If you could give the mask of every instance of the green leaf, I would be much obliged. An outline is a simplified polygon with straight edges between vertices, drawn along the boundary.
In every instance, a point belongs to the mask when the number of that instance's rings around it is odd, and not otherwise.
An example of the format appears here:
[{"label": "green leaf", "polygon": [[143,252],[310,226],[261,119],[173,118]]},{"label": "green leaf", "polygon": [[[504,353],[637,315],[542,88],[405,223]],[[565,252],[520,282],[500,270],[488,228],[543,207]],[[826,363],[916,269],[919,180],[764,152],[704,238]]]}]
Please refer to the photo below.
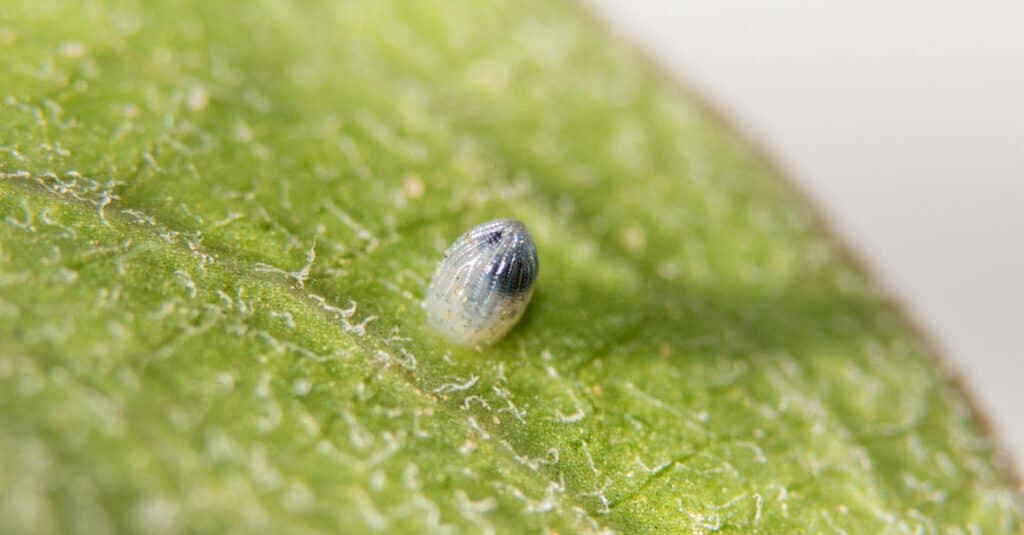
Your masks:
[{"label": "green leaf", "polygon": [[[0,6],[0,375],[0,532],[164,532],[644,532],[1012,532],[1022,525],[1009,476],[1001,471],[981,423],[913,330],[845,257],[804,205],[750,148],[571,5],[545,1],[349,2],[94,1],[20,0]],[[489,349],[453,348],[428,329],[419,300],[444,247],[473,224],[501,216],[525,220],[537,242],[542,266],[535,299],[523,322],[501,343]]]}]

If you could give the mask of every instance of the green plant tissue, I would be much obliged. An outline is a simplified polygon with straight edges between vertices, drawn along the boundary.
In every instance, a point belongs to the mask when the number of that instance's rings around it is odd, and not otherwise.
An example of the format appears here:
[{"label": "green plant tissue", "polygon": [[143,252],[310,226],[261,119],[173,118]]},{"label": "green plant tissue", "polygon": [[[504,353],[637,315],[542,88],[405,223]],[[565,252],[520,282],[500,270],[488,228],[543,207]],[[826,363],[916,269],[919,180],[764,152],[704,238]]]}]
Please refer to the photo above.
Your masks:
[{"label": "green plant tissue", "polygon": [[[1009,533],[1022,527],[1015,491],[977,415],[907,322],[850,262],[802,202],[752,149],[571,3],[536,0],[369,1],[15,0],[0,4],[0,532],[510,533],[514,532]],[[428,328],[421,303],[428,279],[447,245],[468,227],[502,216],[526,222],[541,257],[536,295],[522,323],[497,345],[486,349],[451,347]]]}]

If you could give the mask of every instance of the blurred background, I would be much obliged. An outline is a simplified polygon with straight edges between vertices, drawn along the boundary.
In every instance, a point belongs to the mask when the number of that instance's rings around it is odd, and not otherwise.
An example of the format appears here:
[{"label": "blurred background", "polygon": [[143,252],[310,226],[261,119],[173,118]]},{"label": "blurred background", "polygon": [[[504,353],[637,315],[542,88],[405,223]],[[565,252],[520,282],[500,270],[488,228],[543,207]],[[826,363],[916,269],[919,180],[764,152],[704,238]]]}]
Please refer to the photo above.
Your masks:
[{"label": "blurred background", "polygon": [[880,276],[882,282],[940,342],[979,406],[987,414],[1019,468],[1024,458],[1024,221],[1024,1],[868,0],[844,4],[788,0],[758,3],[727,0],[696,2],[673,0],[584,0],[623,37],[638,45],[732,119],[782,163],[821,206],[833,224]]}]

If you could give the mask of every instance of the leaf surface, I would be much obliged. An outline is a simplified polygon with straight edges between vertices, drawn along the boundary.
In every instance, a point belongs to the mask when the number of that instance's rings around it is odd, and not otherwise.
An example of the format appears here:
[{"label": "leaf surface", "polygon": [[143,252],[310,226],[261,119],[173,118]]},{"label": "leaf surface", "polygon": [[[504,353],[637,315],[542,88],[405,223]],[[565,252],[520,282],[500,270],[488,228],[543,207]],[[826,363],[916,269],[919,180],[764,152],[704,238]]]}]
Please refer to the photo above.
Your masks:
[{"label": "leaf surface", "polygon": [[[0,5],[0,372],[0,531],[161,532],[603,532],[1013,532],[1022,522],[1009,478],[997,468],[992,447],[961,392],[943,375],[911,327],[846,259],[803,204],[750,148],[570,5],[540,1],[359,2],[25,1]],[[481,349],[451,347],[429,330],[419,300],[445,246],[475,223],[500,217],[518,217],[532,229],[542,264],[537,294],[522,324],[497,346]]]}]

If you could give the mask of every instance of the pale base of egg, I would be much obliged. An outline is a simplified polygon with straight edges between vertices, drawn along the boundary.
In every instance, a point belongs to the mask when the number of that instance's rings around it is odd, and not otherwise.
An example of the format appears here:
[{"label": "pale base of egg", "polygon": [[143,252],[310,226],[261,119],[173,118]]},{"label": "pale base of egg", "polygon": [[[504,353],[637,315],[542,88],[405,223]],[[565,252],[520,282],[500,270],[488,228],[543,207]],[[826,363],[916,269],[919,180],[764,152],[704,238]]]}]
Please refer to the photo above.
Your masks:
[{"label": "pale base of egg", "polygon": [[430,325],[447,339],[458,344],[467,345],[490,345],[504,337],[520,320],[531,300],[533,289],[521,294],[507,296],[499,294],[493,294],[489,297],[492,301],[481,307],[467,307],[468,297],[459,292],[453,292],[441,281],[434,280],[431,284],[424,304]]}]

